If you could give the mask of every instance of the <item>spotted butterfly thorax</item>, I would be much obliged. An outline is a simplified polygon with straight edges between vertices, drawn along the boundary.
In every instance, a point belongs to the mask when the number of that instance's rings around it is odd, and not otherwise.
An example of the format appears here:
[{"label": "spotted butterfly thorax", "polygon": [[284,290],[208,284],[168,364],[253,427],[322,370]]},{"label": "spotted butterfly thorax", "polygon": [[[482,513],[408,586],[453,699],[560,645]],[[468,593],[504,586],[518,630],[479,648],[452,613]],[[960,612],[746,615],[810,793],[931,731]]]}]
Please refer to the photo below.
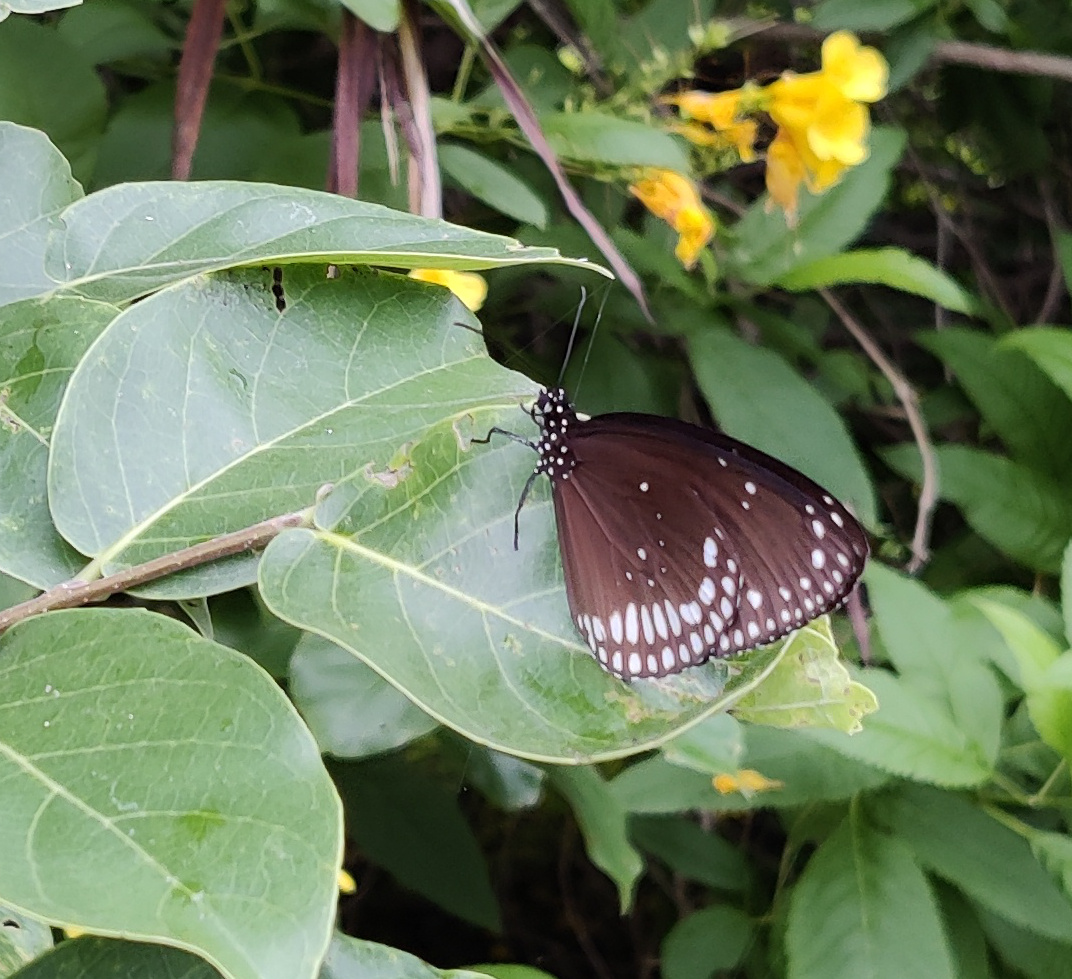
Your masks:
[{"label": "spotted butterfly thorax", "polygon": [[636,413],[615,413],[580,419],[561,387],[543,390],[531,413],[540,426],[539,461],[529,481],[543,473],[550,477],[569,608],[579,632],[605,669],[623,679],[662,676],[780,639],[845,600],[862,571],[869,551],[864,530],[842,504],[803,474],[759,451],[722,434],[676,420]]}]

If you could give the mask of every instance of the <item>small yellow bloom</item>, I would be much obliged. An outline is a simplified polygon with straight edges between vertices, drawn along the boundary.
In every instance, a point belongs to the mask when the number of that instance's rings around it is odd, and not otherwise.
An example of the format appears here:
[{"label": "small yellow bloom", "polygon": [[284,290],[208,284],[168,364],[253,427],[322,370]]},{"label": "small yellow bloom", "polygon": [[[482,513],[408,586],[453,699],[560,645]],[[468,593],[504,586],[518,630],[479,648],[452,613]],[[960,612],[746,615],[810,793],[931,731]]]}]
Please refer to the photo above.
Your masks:
[{"label": "small yellow bloom", "polygon": [[480,274],[441,269],[414,269],[409,272],[409,277],[421,281],[440,285],[449,289],[470,311],[477,312],[482,306],[487,296],[487,283]]},{"label": "small yellow bloom", "polygon": [[725,795],[735,792],[739,792],[747,797],[755,793],[781,789],[785,786],[781,781],[769,779],[757,771],[749,769],[741,769],[734,775],[726,773],[717,775],[712,779],[713,786],[719,793]]},{"label": "small yellow bloom", "polygon": [[663,101],[677,106],[688,119],[711,126],[713,131],[691,124],[680,127],[679,131],[688,139],[698,145],[732,145],[745,163],[755,160],[754,146],[757,134],[757,123],[752,119],[740,118],[743,91],[739,89],[720,93],[690,91],[668,97]]},{"label": "small yellow bloom", "polygon": [[345,895],[350,895],[356,893],[357,887],[355,880],[345,869],[339,869],[337,876],[337,887],[340,892]]},{"label": "small yellow bloom", "polygon": [[630,192],[640,200],[648,210],[667,223],[680,235],[675,251],[676,258],[688,269],[694,264],[700,252],[714,234],[715,227],[714,220],[701,202],[697,189],[691,180],[673,171],[667,170],[651,170],[647,176],[630,186]]}]

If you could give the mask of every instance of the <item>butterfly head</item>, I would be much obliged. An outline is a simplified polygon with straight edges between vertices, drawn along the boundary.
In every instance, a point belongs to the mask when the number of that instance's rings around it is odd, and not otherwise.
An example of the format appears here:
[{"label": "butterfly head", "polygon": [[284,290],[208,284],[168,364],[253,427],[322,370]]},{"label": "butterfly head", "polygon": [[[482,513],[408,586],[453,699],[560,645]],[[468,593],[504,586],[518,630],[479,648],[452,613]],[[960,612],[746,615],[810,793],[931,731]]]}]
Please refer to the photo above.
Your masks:
[{"label": "butterfly head", "polygon": [[553,482],[567,479],[577,463],[569,443],[571,426],[578,424],[577,414],[562,387],[543,389],[538,397],[533,410],[533,416],[541,428],[537,447],[540,459],[535,472],[547,474]]}]

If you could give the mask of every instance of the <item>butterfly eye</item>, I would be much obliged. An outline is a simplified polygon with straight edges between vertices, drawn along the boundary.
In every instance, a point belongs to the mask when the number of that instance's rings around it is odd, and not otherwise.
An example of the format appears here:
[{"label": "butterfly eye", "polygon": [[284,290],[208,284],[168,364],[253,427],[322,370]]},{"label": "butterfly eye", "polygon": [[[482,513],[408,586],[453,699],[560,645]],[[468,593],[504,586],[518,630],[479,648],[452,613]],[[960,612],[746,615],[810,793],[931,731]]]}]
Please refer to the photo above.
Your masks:
[{"label": "butterfly eye", "polygon": [[562,388],[550,388],[540,394],[532,415],[541,427],[535,476],[545,473],[552,481],[558,536],[571,615],[582,637],[604,668],[625,679],[667,675],[704,662],[772,642],[840,604],[853,588],[869,553],[864,530],[843,505],[807,477],[775,459],[722,434],[674,420],[622,412],[580,420]]}]

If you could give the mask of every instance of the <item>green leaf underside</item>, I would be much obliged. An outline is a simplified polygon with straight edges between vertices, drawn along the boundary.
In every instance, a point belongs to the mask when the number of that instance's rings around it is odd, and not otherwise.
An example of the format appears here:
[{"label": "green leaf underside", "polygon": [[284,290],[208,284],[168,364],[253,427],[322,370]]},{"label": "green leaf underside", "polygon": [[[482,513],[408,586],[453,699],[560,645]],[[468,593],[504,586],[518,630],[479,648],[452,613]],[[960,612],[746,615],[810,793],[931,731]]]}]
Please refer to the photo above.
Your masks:
[{"label": "green leaf underside", "polygon": [[140,611],[97,610],[59,612],[21,623],[0,639],[0,782],[4,782],[3,835],[27,841],[25,848],[9,848],[0,867],[0,893],[11,903],[48,922],[131,938],[153,939],[197,952],[237,979],[311,977],[327,943],[334,914],[336,871],[341,855],[341,810],[312,738],[274,682],[244,656],[200,638],[174,620]]},{"label": "green leaf underside", "polygon": [[473,230],[326,193],[265,184],[200,181],[188,183],[158,182],[116,185],[78,201],[62,213],[64,232],[49,242],[45,269],[61,288],[115,303],[128,300],[196,275],[241,265],[323,262],[408,268],[484,269],[511,265],[548,262],[585,267],[606,275],[602,268],[585,260],[565,259],[553,248],[527,248],[512,239]]},{"label": "green leaf underside", "polygon": [[[330,280],[313,268],[294,268],[283,277],[286,312],[278,312],[267,270],[225,273],[164,290],[129,308],[101,336],[74,373],[56,424],[49,473],[49,494],[55,526],[76,549],[101,561],[105,574],[314,503],[321,486],[346,479],[369,465],[381,470],[405,445],[419,441],[430,429],[482,408],[515,406],[535,389],[528,380],[497,365],[488,357],[471,315],[446,291],[387,273],[345,272]],[[243,555],[167,579],[149,588],[153,595],[184,598],[230,589],[254,580],[254,558]]]}]

